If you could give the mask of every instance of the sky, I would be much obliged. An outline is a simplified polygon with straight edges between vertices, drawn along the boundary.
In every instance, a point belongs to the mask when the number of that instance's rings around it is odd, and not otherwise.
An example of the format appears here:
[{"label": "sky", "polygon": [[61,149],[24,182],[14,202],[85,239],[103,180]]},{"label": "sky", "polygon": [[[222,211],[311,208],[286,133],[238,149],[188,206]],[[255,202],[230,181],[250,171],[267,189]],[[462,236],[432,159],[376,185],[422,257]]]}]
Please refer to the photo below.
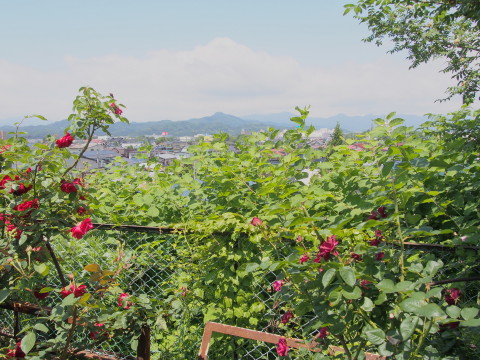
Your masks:
[{"label": "sky", "polygon": [[460,99],[444,103],[434,101],[445,96],[446,87],[454,84],[448,75],[439,73],[442,63],[431,63],[411,71],[405,54],[388,55],[389,46],[378,47],[361,41],[369,34],[367,27],[349,15],[343,16],[345,0],[248,0],[236,1],[214,0],[88,0],[76,1],[42,0],[0,0],[0,120],[20,120],[24,115],[40,114],[52,121],[64,120],[70,114],[73,101],[81,86],[90,86],[104,94],[112,93],[126,108],[123,113],[130,121],[183,120],[211,115],[218,111],[238,116],[290,112],[297,106],[310,106],[311,117],[329,117],[340,113],[348,115],[385,114],[393,111],[402,114],[442,113],[459,109]]}]

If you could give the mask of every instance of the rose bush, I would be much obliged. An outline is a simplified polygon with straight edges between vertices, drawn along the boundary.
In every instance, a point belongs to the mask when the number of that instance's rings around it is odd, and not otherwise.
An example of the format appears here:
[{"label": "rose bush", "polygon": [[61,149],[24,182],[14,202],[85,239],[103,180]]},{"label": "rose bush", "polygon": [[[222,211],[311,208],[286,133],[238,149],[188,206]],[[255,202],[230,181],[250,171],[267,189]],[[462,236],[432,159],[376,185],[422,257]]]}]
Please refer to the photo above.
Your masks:
[{"label": "rose bush", "polygon": [[[98,129],[108,133],[108,126],[117,120],[128,122],[122,115],[121,105],[110,106],[116,102],[111,96],[104,97],[91,88],[80,88],[81,94],[74,100],[74,114],[69,116],[70,125],[62,138],[49,137],[47,142],[30,147],[18,129],[6,140],[2,140],[0,159],[0,221],[4,224],[0,244],[0,303],[12,307],[12,303],[25,301],[44,306],[38,315],[22,325],[21,341],[3,352],[7,358],[47,359],[54,357],[60,359],[71,358],[78,351],[99,346],[100,342],[109,341],[118,334],[129,334],[132,344],[137,341],[142,325],[154,325],[155,303],[144,295],[130,296],[121,313],[116,305],[117,297],[123,292],[118,281],[120,274],[127,271],[129,259],[120,254],[110,265],[113,270],[103,269],[97,264],[84,263],[84,273],[70,274],[67,282],[64,266],[69,260],[56,257],[55,252],[66,242],[83,241],[86,234],[94,228],[90,217],[85,217],[85,212],[94,216],[89,204],[96,191],[80,175],[76,167]],[[85,146],[79,155],[73,155],[68,148],[75,139],[87,140]],[[96,334],[92,337],[83,335],[85,331]],[[44,338],[38,342],[38,335]],[[97,329],[101,323],[102,330]]]}]

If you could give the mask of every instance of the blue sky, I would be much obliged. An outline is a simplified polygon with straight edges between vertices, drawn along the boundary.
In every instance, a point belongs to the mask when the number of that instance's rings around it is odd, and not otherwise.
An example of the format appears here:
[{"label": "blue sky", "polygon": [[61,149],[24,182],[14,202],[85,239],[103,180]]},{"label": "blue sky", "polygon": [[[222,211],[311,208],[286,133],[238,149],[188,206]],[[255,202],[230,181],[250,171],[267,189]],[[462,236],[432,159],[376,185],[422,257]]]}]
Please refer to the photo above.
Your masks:
[{"label": "blue sky", "polygon": [[19,0],[0,2],[0,99],[0,120],[20,118],[26,114],[39,113],[54,121],[68,117],[72,101],[79,87],[89,85],[104,93],[113,92],[127,107],[125,114],[133,121],[178,120],[205,116],[217,111],[238,115],[292,111],[295,106],[311,105],[312,116],[329,116],[340,113],[352,115],[379,114],[394,111],[407,114],[417,114],[455,110],[459,105],[458,101],[442,104],[434,103],[435,99],[442,97],[445,89],[451,82],[447,75],[437,73],[441,64],[432,64],[410,71],[404,55],[387,55],[388,46],[380,48],[360,41],[369,30],[349,15],[342,17],[344,0],[258,0],[254,1],[186,0],[171,1],[153,0],[105,0],[97,1]]}]

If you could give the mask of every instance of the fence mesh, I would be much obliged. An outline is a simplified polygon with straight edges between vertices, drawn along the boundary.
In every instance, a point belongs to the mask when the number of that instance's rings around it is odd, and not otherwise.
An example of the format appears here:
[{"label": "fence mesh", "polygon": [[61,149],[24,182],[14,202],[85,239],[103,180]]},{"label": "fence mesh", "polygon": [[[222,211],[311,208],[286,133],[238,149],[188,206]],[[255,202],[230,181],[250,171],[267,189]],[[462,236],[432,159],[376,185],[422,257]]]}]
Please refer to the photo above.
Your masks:
[{"label": "fence mesh", "polygon": [[[130,268],[119,277],[121,289],[133,295],[145,294],[150,297],[160,299],[171,309],[168,319],[169,329],[152,333],[152,359],[195,359],[199,348],[204,325],[204,316],[209,306],[209,297],[193,296],[194,289],[187,287],[200,274],[204,276],[213,269],[216,273],[211,276],[236,273],[239,269],[236,261],[221,263],[214,257],[203,259],[196,258],[183,247],[179,246],[179,242],[185,241],[180,234],[171,234],[97,229],[89,233],[80,241],[60,235],[51,238],[52,245],[65,273],[72,273],[79,278],[87,276],[84,267],[89,264],[97,264],[106,269],[115,266],[120,250],[130,261]],[[281,304],[275,303],[270,287],[272,282],[277,278],[276,272],[267,268],[248,283],[248,292],[253,295],[247,299],[257,312],[255,322],[233,321],[228,325],[236,325],[284,335],[285,331],[277,323],[282,311]],[[213,336],[208,358],[213,360],[236,359],[278,359],[274,345],[248,340],[223,336]],[[461,258],[451,250],[407,247],[407,256],[428,256],[435,260],[440,260],[447,265],[436,275],[435,280],[480,276],[480,264],[465,266],[468,257]],[[139,334],[128,334],[122,337],[115,337],[94,350],[108,355],[114,353],[121,359],[130,359],[135,356],[135,352],[130,345],[131,339]],[[457,283],[464,293],[463,302],[479,304],[479,281]],[[13,311],[0,309],[0,332],[12,334],[14,321]],[[296,328],[289,335],[304,336],[304,329],[317,319],[313,316],[305,316],[301,319],[296,319]],[[52,266],[49,276],[45,280],[48,286],[60,287],[61,283]],[[294,351],[291,359],[312,359],[316,355],[301,351]],[[21,315],[21,327],[25,327],[35,319],[32,315]],[[44,305],[53,304],[60,300],[59,294],[52,294]],[[286,257],[291,247],[286,246],[282,249],[278,249],[279,256]],[[204,284],[205,290],[214,294],[219,289],[209,288],[207,280]],[[38,302],[32,297],[18,300]],[[0,341],[8,342],[5,337],[0,337]],[[244,246],[257,246],[248,243]],[[86,333],[79,336],[90,336]]]}]

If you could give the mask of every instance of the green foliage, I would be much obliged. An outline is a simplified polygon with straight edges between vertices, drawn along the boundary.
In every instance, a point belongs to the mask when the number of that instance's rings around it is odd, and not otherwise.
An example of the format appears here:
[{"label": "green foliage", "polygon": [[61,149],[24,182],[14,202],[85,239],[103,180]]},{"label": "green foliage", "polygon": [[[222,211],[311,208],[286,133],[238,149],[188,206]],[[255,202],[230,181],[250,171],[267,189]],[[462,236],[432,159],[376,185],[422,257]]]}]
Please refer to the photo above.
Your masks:
[{"label": "green foliage", "polygon": [[437,58],[442,58],[447,62],[443,72],[450,73],[457,82],[457,86],[448,88],[448,99],[456,94],[460,94],[466,104],[472,103],[480,90],[479,54],[480,42],[480,6],[477,1],[464,0],[458,1],[446,1],[442,0],[426,1],[407,1],[391,0],[385,1],[373,0],[359,0],[354,4],[345,5],[345,14],[353,10],[355,18],[368,25],[371,35],[364,40],[378,45],[382,44],[385,38],[390,38],[394,45],[390,53],[406,50],[413,68]]},{"label": "green foliage", "polygon": [[330,146],[335,146],[340,145],[344,143],[343,132],[341,128],[339,123],[337,123],[334,129],[334,131],[330,140],[329,143]]}]

